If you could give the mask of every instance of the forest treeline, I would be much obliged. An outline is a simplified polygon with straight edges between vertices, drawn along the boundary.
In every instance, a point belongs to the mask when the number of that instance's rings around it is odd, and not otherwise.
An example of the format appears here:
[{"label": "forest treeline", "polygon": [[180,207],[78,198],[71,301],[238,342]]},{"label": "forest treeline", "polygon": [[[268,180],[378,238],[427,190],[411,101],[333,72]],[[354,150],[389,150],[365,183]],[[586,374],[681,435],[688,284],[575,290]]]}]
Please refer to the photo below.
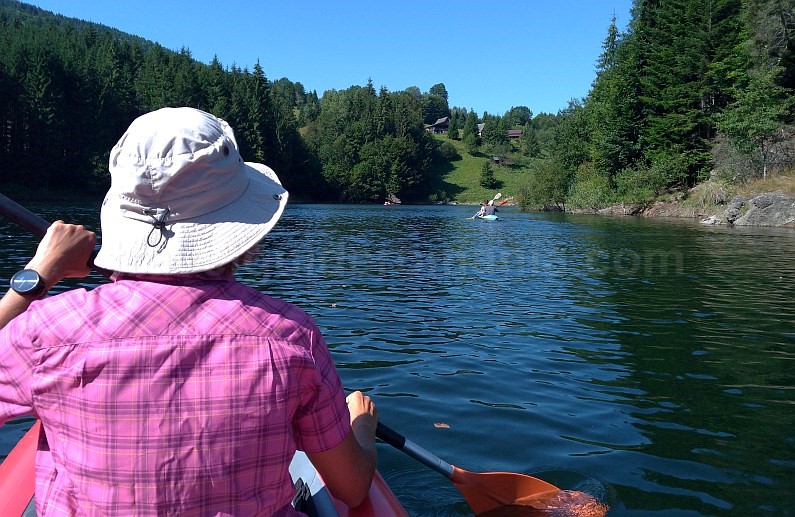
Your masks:
[{"label": "forest treeline", "polygon": [[741,182],[776,171],[791,171],[793,161],[792,94],[795,83],[795,3],[790,0],[634,0],[627,31],[619,32],[614,19],[609,27],[596,68],[596,78],[586,99],[569,103],[555,132],[555,141],[545,159],[536,163],[530,181],[521,196],[526,204],[596,208],[618,202],[642,203],[670,189],[684,189],[710,177],[720,181]]},{"label": "forest treeline", "polygon": [[[452,200],[456,194],[441,178],[460,157],[448,139],[462,139],[466,153],[483,160],[482,188],[498,187],[489,163],[497,155],[512,165],[499,173],[522,175],[518,198],[524,207],[603,206],[614,202],[646,200],[667,190],[689,187],[713,174],[727,181],[742,181],[789,167],[792,162],[792,89],[795,85],[795,12],[791,0],[635,0],[627,29],[620,32],[614,19],[609,23],[591,90],[584,99],[574,99],[557,114],[534,113],[526,106],[516,106],[502,114],[477,113],[473,108],[449,107],[446,86],[438,82],[425,93],[416,87],[394,92],[368,84],[318,94],[289,79],[269,80],[259,62],[251,69],[193,60],[188,47],[175,51],[104,26],[63,17],[14,0],[0,0],[0,185],[4,188],[28,188],[100,194],[108,187],[107,154],[134,117],[162,106],[194,106],[225,118],[235,130],[244,158],[272,165],[296,200],[378,202],[395,197],[405,202]],[[428,133],[425,126],[448,116],[450,128],[443,136]],[[507,129],[522,129],[521,138],[508,140]]]},{"label": "forest treeline", "polygon": [[186,47],[175,53],[154,43],[96,24],[62,17],[16,1],[0,0],[0,183],[6,188],[32,188],[41,191],[103,193],[109,184],[107,168],[108,152],[136,116],[164,106],[192,106],[211,112],[228,121],[235,130],[242,155],[248,160],[266,163],[275,169],[295,199],[367,201],[384,199],[389,195],[417,202],[428,198],[430,163],[436,159],[436,141],[424,131],[423,120],[449,112],[443,84],[440,98],[411,89],[403,92],[374,91],[373,85],[326,92],[321,100],[314,91],[306,92],[301,84],[285,79],[269,82],[259,62],[250,70],[233,65],[226,67],[215,58],[209,65],[194,60]]}]

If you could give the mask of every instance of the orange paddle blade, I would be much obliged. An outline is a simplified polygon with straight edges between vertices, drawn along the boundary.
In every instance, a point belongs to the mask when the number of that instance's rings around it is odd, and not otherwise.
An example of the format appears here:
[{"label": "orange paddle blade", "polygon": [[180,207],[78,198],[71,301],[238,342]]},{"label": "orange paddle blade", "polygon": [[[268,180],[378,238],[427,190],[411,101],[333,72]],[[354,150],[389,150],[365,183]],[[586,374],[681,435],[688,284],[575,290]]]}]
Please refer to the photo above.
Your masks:
[{"label": "orange paddle blade", "polygon": [[475,473],[464,470],[454,466],[454,473],[450,478],[475,514],[478,515],[500,507],[516,505],[530,506],[519,502],[531,500],[543,504],[552,499],[560,490],[553,485],[542,480],[522,474],[503,472]]},{"label": "orange paddle blade", "polygon": [[607,513],[610,506],[591,495],[581,491],[561,490],[551,496],[546,495],[540,498],[531,498],[527,500],[519,500],[514,505],[525,507],[529,506],[538,511],[538,514],[547,517],[604,517]]},{"label": "orange paddle blade", "polygon": [[607,514],[609,507],[589,494],[577,491],[561,490],[551,484],[539,479],[522,474],[502,472],[474,473],[453,466],[454,472],[451,479],[475,514],[484,517],[490,515],[504,517],[509,515],[524,516],[541,515],[549,517],[602,517]]}]

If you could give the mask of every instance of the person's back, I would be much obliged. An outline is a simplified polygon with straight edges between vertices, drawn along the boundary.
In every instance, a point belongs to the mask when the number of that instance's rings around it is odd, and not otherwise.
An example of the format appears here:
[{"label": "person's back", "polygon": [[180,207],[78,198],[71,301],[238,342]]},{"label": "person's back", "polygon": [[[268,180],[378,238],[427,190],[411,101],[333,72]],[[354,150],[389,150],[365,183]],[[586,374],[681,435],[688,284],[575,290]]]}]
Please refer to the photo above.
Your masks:
[{"label": "person's back", "polygon": [[[35,403],[54,455],[47,503],[73,509],[76,515],[89,508],[106,515],[133,507],[142,515],[198,512],[202,514],[271,515],[289,505],[293,495],[293,487],[283,470],[297,448],[311,451],[327,449],[343,439],[350,425],[339,417],[345,412],[345,403],[331,358],[314,323],[303,311],[233,281],[197,281],[185,280],[180,285],[124,279],[89,291],[74,291],[60,296],[57,304],[37,304],[14,323],[27,329],[44,328],[68,314],[55,331],[40,335],[32,354],[37,365],[33,381]],[[296,412],[307,416],[293,422]]]},{"label": "person's back", "polygon": [[[294,490],[287,469],[297,447],[305,451],[334,495],[353,506],[365,498],[375,467],[375,406],[358,391],[346,397],[328,350],[314,321],[301,310],[234,281],[234,270],[280,218],[288,197],[272,170],[263,165],[242,162],[230,128],[221,120],[192,108],[163,109],[137,119],[110,154],[113,183],[102,207],[103,243],[95,263],[115,273],[112,282],[90,291],[74,290],[36,303],[24,293],[8,292],[0,302],[0,344],[7,353],[0,355],[0,422],[31,413],[41,419],[46,437],[37,454],[36,504],[39,515],[291,515]],[[89,247],[83,242],[79,254],[49,242],[71,233],[94,235],[77,226],[54,223],[29,266],[48,278],[47,289],[66,276],[85,276]]]}]

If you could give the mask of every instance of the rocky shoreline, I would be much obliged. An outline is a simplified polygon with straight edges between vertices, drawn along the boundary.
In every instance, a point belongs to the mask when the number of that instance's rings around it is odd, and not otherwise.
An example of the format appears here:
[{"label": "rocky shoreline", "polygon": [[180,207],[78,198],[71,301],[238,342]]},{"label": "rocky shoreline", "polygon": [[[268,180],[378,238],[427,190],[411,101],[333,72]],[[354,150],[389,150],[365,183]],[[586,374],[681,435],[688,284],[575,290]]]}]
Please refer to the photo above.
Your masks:
[{"label": "rocky shoreline", "polygon": [[786,195],[780,192],[770,192],[749,197],[743,196],[737,196],[728,203],[727,207],[722,213],[711,216],[701,221],[702,224],[727,224],[737,226],[762,226],[795,227],[795,197]]},{"label": "rocky shoreline", "polygon": [[599,210],[594,213],[602,215],[630,215],[646,217],[674,217],[698,219],[702,224],[715,225],[790,227],[795,228],[795,196],[778,191],[774,191],[746,196],[738,195],[726,204],[710,207],[694,208],[683,203],[679,200],[663,201],[657,201],[648,205],[618,205]]}]

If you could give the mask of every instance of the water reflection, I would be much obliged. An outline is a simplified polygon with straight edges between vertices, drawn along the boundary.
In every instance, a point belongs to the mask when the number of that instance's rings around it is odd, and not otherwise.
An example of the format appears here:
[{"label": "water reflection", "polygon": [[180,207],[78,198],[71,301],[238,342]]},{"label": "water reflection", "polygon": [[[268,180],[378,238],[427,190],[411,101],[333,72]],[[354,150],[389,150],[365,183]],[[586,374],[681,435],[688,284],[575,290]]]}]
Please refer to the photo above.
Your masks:
[{"label": "water reflection", "polygon": [[[643,451],[640,459],[634,451],[624,462],[646,463],[639,480],[621,489],[623,503],[629,507],[647,505],[655,492],[675,494],[688,502],[683,508],[710,514],[720,509],[747,515],[772,510],[774,514],[792,505],[792,492],[781,483],[787,475],[774,458],[791,456],[793,416],[784,408],[791,403],[795,379],[789,361],[794,348],[787,342],[795,321],[793,262],[795,249],[790,231],[764,230],[754,233],[724,229],[685,228],[674,233],[663,227],[654,227],[655,232],[624,232],[623,245],[640,257],[662,253],[662,248],[682,265],[671,274],[640,269],[630,274],[605,274],[603,278],[614,287],[608,301],[626,317],[618,324],[611,325],[615,338],[629,354],[624,360],[632,374],[606,385],[632,387],[634,392],[623,401],[637,435],[623,433],[625,448]],[[736,383],[750,381],[757,389],[755,393],[745,392]],[[764,491],[764,502],[760,504],[759,492]],[[758,461],[760,452],[768,461]],[[613,440],[608,447],[617,450]]]}]

